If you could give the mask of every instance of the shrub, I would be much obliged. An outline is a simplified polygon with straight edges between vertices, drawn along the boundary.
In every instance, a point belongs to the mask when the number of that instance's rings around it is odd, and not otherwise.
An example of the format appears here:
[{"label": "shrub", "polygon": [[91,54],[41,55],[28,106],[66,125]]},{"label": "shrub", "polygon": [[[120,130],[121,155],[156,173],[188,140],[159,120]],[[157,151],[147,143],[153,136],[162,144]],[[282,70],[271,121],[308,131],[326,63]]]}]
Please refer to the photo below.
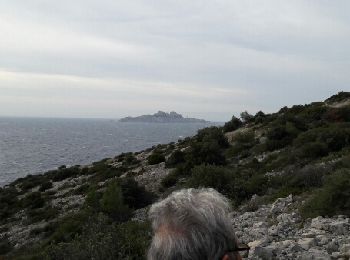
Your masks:
[{"label": "shrub", "polygon": [[131,208],[136,209],[142,208],[152,203],[155,197],[155,195],[150,192],[146,191],[144,187],[139,185],[133,178],[123,178],[120,182],[121,189],[124,202],[126,204]]},{"label": "shrub", "polygon": [[148,158],[147,160],[149,165],[153,165],[158,164],[165,161],[165,156],[162,154],[157,152],[153,152]]},{"label": "shrub", "polygon": [[51,181],[44,181],[46,182],[42,183],[39,189],[40,192],[46,191],[48,189],[52,188],[53,186]]},{"label": "shrub", "polygon": [[302,146],[308,143],[313,143],[317,142],[326,145],[328,151],[338,151],[344,147],[350,145],[350,123],[336,123],[338,124],[327,125],[329,126],[315,128],[301,134],[295,139],[294,144],[296,146]]},{"label": "shrub", "polygon": [[266,146],[269,151],[271,151],[282,148],[290,144],[295,136],[294,128],[293,131],[289,132],[288,131],[285,125],[278,125],[273,127],[267,132],[267,137]]},{"label": "shrub", "polygon": [[135,156],[134,157],[133,153],[129,152],[131,153],[126,153],[124,156],[123,161],[123,165],[124,165],[128,166],[137,164],[139,162]]},{"label": "shrub", "polygon": [[308,143],[301,147],[299,151],[300,151],[300,155],[298,155],[302,158],[316,158],[324,156],[328,154],[328,148],[326,144],[319,142],[311,142],[313,143]]},{"label": "shrub", "polygon": [[40,185],[44,182],[47,182],[46,178],[47,177],[40,174],[38,175],[29,175],[23,178],[20,178],[13,183],[18,185],[23,191],[28,191],[28,190]]},{"label": "shrub", "polygon": [[44,208],[35,209],[31,209],[28,211],[28,215],[30,220],[32,223],[42,221],[40,220],[44,220],[47,221],[56,217],[57,217],[58,211],[57,209],[50,206],[48,206]]},{"label": "shrub", "polygon": [[93,182],[96,183],[104,181],[108,179],[121,176],[126,170],[126,168],[122,167],[114,168],[113,166],[109,165],[102,161],[101,162],[95,163],[93,165],[89,170],[89,172],[94,174],[94,176],[92,178]]},{"label": "shrub", "polygon": [[0,223],[6,220],[10,215],[15,213],[16,212],[20,209],[20,203],[19,203],[17,198],[18,194],[18,191],[13,187],[8,187],[0,190]]},{"label": "shrub", "polygon": [[34,192],[30,193],[25,197],[22,200],[22,204],[24,207],[28,207],[32,209],[39,208],[43,207],[45,203],[45,201],[42,197],[40,192]]},{"label": "shrub", "polygon": [[112,259],[144,259],[146,251],[151,239],[150,227],[148,223],[128,222],[117,225],[110,223],[108,219],[101,215],[96,218],[90,219],[82,229],[82,233],[78,235],[70,242],[55,244],[50,245],[43,253],[40,259],[73,259],[93,259],[97,260]]},{"label": "shrub", "polygon": [[329,98],[324,101],[326,102],[338,102],[343,101],[349,98],[350,98],[350,92],[346,92],[342,91],[340,92],[336,93],[338,94],[333,95]]},{"label": "shrub", "polygon": [[174,186],[177,182],[179,177],[177,176],[176,171],[177,170],[173,171],[167,175],[167,176],[162,179],[161,183],[162,187],[167,188]]},{"label": "shrub", "polygon": [[346,215],[350,215],[350,169],[342,169],[329,176],[326,181],[324,187],[315,192],[311,198],[301,209],[301,213],[305,218],[310,217],[323,216]]},{"label": "shrub", "polygon": [[181,163],[184,163],[185,161],[185,155],[182,151],[178,150],[175,150],[169,157],[166,162],[166,167],[168,167],[170,168],[175,166]]},{"label": "shrub", "polygon": [[100,211],[100,201],[102,197],[102,194],[99,192],[97,192],[96,187],[91,187],[88,192],[87,195],[85,202],[85,206],[86,206],[93,211],[96,212]]},{"label": "shrub", "polygon": [[65,179],[77,176],[80,172],[80,168],[76,166],[70,167],[68,168],[60,166],[58,170],[54,171],[51,171],[51,174],[53,174],[53,176],[52,180],[55,181],[61,181]]},{"label": "shrub", "polygon": [[54,226],[55,230],[50,238],[50,241],[54,243],[67,242],[71,241],[77,234],[81,233],[82,229],[86,222],[88,218],[88,217],[85,212],[81,211],[80,212],[66,216],[62,219],[60,221],[57,225]]},{"label": "shrub", "polygon": [[127,219],[131,213],[129,207],[125,205],[121,187],[120,186],[117,181],[112,181],[108,186],[102,197],[100,201],[100,206],[102,211],[108,215],[113,219],[117,221],[123,221]]},{"label": "shrub", "polygon": [[117,228],[117,232],[119,240],[118,242],[119,246],[119,254],[121,259],[143,259],[146,253],[150,243],[151,239],[151,229],[149,223],[142,223],[129,221],[119,225]]},{"label": "shrub", "polygon": [[254,121],[254,116],[250,114],[246,111],[240,113],[240,117],[242,118],[243,123],[248,123],[252,121],[253,119]]},{"label": "shrub", "polygon": [[335,122],[350,122],[350,105],[346,106],[338,108],[333,108],[326,112],[325,117],[328,121]]},{"label": "shrub", "polygon": [[318,166],[308,165],[303,168],[299,169],[292,173],[289,173],[290,177],[288,181],[285,177],[285,185],[293,187],[301,188],[302,189],[307,190],[311,188],[320,187],[322,186],[324,181],[324,177],[329,173],[330,169],[326,167]]},{"label": "shrub", "polygon": [[220,128],[216,127],[212,126],[214,127],[210,127],[199,130],[197,134],[196,138],[198,142],[202,142],[204,143],[209,142],[209,143],[213,142],[217,143],[220,148],[226,148],[230,145],[229,144],[227,139]]},{"label": "shrub", "polygon": [[250,195],[256,194],[263,195],[265,192],[267,188],[267,181],[268,181],[265,175],[263,174],[255,174],[251,177],[247,179],[243,185],[243,187],[247,194],[243,199],[247,199],[251,196]]},{"label": "shrub", "polygon": [[192,175],[189,180],[188,185],[195,188],[202,187],[209,187],[213,188],[226,195],[231,195],[233,190],[233,173],[229,170],[221,166],[205,165],[200,165],[192,168]]},{"label": "shrub", "polygon": [[226,160],[221,149],[220,148],[219,144],[215,141],[212,141],[208,142],[199,142],[195,143],[191,146],[190,151],[187,157],[188,162],[189,162],[194,165],[199,165],[204,163],[208,164],[219,165],[224,165],[226,162]]},{"label": "shrub", "polygon": [[12,250],[13,248],[13,246],[8,239],[8,237],[4,236],[6,237],[0,237],[1,238],[0,241],[0,259],[1,257],[1,256],[6,254]]},{"label": "shrub", "polygon": [[226,134],[226,132],[230,132],[235,130],[242,126],[243,123],[242,122],[240,119],[234,116],[232,116],[232,119],[224,124],[223,130]]},{"label": "shrub", "polygon": [[235,135],[234,141],[239,143],[250,144],[254,143],[255,139],[255,136],[254,131],[250,130],[246,131],[243,131],[236,134],[238,135]]}]

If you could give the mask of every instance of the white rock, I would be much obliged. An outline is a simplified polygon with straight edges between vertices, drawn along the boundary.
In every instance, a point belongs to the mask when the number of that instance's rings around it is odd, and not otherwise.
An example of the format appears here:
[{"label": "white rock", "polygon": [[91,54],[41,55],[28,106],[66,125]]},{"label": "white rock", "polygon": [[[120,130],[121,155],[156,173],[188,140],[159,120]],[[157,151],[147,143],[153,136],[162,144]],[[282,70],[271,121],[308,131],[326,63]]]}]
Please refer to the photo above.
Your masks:
[{"label": "white rock", "polygon": [[341,248],[339,248],[341,253],[344,254],[348,254],[346,255],[350,256],[350,244],[344,244],[339,247]]},{"label": "white rock", "polygon": [[297,243],[304,249],[307,250],[309,249],[316,244],[315,238],[303,238],[299,239]]}]

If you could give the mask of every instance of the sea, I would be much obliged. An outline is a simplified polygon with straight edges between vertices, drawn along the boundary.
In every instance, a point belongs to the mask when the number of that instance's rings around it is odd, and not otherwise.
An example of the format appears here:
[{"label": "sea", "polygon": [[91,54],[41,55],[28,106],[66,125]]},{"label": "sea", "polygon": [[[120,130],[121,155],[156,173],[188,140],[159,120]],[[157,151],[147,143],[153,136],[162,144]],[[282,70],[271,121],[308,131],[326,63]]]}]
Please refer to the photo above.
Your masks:
[{"label": "sea", "polygon": [[124,152],[133,152],[140,151],[158,144],[163,144],[176,141],[186,137],[195,135],[198,130],[213,125],[218,125],[221,123],[128,123],[110,119],[66,119],[36,118],[7,118],[0,118],[0,187],[29,174],[37,174],[54,169],[62,165],[70,166],[73,165],[84,165],[106,158],[110,158]]}]

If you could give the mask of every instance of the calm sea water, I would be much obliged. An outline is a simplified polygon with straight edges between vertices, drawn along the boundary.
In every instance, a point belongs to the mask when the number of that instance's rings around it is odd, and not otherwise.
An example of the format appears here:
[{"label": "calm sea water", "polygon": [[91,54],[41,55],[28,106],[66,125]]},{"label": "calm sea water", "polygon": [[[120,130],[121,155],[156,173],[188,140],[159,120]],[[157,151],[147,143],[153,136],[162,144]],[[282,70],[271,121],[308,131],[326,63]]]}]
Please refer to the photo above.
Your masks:
[{"label": "calm sea water", "polygon": [[0,187],[24,175],[39,173],[65,165],[87,164],[104,158],[111,157],[123,152],[137,151],[162,143],[167,143],[173,141],[177,141],[179,138],[194,135],[198,129],[203,128],[211,124],[185,123],[160,124],[144,123],[120,123],[115,120],[101,119],[49,119],[27,118],[0,118]]}]

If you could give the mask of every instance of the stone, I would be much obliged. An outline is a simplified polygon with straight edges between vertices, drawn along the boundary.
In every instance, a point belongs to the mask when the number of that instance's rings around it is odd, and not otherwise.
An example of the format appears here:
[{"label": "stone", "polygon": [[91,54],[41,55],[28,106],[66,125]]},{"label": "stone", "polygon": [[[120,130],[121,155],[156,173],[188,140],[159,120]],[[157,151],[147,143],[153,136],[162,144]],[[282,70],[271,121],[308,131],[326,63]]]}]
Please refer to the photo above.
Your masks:
[{"label": "stone", "polygon": [[346,255],[350,256],[350,244],[345,244],[341,245],[339,249],[341,250],[339,251],[343,254],[347,254]]},{"label": "stone", "polygon": [[307,252],[303,252],[295,259],[302,260],[331,260],[331,256],[326,252],[322,250],[315,249],[311,249]]},{"label": "stone", "polygon": [[311,227],[316,229],[323,230],[328,230],[329,222],[328,224],[327,220],[320,216],[318,217],[317,217],[311,220]]},{"label": "stone", "polygon": [[319,235],[316,237],[317,245],[322,246],[326,245],[327,244],[331,241],[331,239],[325,235]]},{"label": "stone", "polygon": [[349,229],[350,225],[346,219],[344,220],[339,220],[331,222],[328,227],[330,232],[334,233],[332,234],[343,235],[349,232]]},{"label": "stone", "polygon": [[303,249],[308,250],[313,246],[316,244],[315,238],[302,238],[300,239],[299,239],[297,243],[303,248]]},{"label": "stone", "polygon": [[258,246],[254,248],[253,252],[253,256],[256,256],[263,260],[268,260],[272,259],[274,254],[275,248],[271,247],[264,247]]}]

